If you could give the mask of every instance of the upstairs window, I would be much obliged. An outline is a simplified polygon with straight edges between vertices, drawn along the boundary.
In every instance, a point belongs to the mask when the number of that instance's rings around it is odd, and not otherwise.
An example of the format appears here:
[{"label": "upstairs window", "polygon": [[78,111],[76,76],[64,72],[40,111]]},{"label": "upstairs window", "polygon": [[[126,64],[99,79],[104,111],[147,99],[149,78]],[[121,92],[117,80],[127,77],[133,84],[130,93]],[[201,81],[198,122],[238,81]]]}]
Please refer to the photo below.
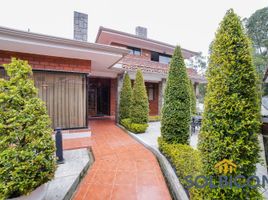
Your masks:
[{"label": "upstairs window", "polygon": [[171,56],[166,54],[162,54],[157,52],[151,52],[151,61],[153,61],[165,64],[169,64],[171,59]]},{"label": "upstairs window", "polygon": [[159,62],[159,53],[157,52],[151,52],[151,61]]},{"label": "upstairs window", "polygon": [[140,57],[141,53],[141,49],[140,48],[130,47],[126,47],[130,50],[131,50],[130,54],[135,55],[139,55]]},{"label": "upstairs window", "polygon": [[169,64],[171,59],[171,56],[162,54],[160,54],[159,57],[159,62],[165,64]]}]

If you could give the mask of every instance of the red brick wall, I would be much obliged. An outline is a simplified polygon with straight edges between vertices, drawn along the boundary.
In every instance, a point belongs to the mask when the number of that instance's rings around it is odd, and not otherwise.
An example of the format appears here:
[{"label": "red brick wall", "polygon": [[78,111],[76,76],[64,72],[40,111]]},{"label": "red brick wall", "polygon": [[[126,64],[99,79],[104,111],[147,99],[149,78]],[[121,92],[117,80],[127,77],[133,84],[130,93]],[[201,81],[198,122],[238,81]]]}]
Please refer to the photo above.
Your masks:
[{"label": "red brick wall", "polygon": [[158,110],[159,92],[159,87],[158,83],[145,83],[147,91],[147,95],[148,93],[149,86],[150,84],[153,85],[154,91],[154,96],[153,100],[150,101],[149,99],[149,115],[152,116],[159,115]]},{"label": "red brick wall", "polygon": [[117,98],[117,79],[111,79],[110,97],[110,114],[111,116],[115,116],[116,112],[116,108],[117,104],[116,106]]},{"label": "red brick wall", "polygon": [[32,68],[37,70],[56,71],[78,72],[81,73],[90,73],[91,71],[91,61],[89,60],[75,59],[59,57],[47,56],[42,55],[30,54],[16,52],[4,51],[0,50],[0,65],[2,64],[9,63],[11,59],[11,57],[15,57],[20,59],[27,60],[32,67]]}]

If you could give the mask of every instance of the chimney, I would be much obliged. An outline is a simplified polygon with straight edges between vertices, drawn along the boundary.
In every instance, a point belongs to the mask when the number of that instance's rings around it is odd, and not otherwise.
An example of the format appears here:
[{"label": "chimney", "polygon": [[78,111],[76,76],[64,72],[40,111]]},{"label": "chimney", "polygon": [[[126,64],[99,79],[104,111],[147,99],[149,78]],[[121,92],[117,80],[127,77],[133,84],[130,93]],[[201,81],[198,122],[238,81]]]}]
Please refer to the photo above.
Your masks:
[{"label": "chimney", "polygon": [[136,31],[136,35],[142,38],[147,38],[147,28],[139,26],[137,26],[135,30]]},{"label": "chimney", "polygon": [[87,41],[88,35],[88,15],[83,13],[81,13],[74,11],[74,39],[77,40],[83,41]]}]

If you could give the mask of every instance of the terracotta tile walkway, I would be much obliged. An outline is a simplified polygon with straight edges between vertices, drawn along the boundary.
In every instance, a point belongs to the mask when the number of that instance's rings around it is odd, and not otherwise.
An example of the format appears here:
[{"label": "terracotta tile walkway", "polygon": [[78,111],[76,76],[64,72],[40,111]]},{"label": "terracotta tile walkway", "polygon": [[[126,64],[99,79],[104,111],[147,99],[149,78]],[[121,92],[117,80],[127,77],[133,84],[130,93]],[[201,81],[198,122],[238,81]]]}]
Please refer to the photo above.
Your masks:
[{"label": "terracotta tile walkway", "polygon": [[80,184],[76,193],[73,199],[76,200],[170,200],[171,198],[157,160],[151,152],[137,142],[115,125],[113,120],[106,119],[104,120],[100,120],[90,121],[90,123],[92,134],[91,138],[85,139],[70,139],[64,142],[64,149],[70,149],[88,146],[92,146],[95,162],[86,175]]}]

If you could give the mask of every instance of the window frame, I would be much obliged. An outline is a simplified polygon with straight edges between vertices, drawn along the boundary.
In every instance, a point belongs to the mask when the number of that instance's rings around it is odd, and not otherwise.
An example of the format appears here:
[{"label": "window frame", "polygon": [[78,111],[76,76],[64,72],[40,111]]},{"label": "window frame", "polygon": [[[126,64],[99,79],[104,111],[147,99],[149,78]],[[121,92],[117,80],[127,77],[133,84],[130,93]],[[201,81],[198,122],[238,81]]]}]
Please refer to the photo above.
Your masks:
[{"label": "window frame", "polygon": [[128,46],[127,49],[131,50],[131,53],[129,54],[134,55],[141,56],[142,52],[141,48],[134,47]]}]

